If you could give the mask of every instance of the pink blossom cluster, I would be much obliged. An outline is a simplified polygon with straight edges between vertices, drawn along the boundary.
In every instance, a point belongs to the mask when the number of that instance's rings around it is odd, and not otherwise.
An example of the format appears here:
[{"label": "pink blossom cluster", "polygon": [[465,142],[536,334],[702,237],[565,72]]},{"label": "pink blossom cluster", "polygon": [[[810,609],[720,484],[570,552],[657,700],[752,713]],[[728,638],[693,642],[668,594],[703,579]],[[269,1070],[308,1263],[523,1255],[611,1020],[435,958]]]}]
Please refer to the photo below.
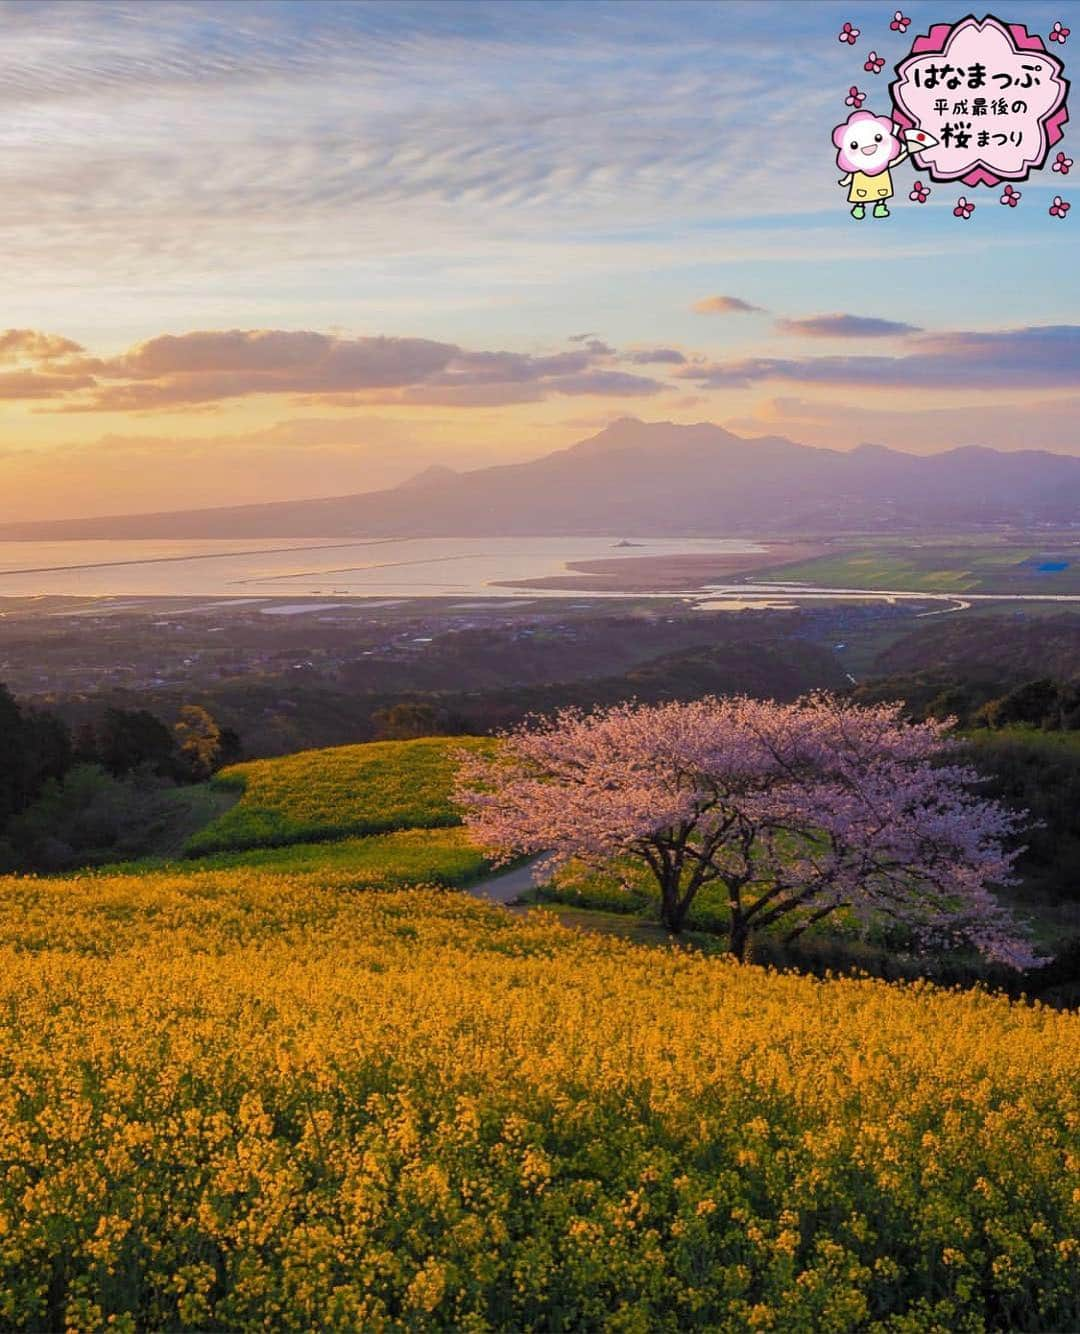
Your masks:
[{"label": "pink blossom cluster", "polygon": [[799,930],[843,906],[865,920],[889,917],[903,922],[926,943],[963,940],[991,957],[1023,968],[1035,960],[989,887],[1009,881],[1013,857],[1005,845],[1019,830],[1019,817],[973,791],[979,776],[956,757],[947,722],[906,722],[899,705],[861,706],[820,693],[791,704],[763,702],[740,697],[646,706],[628,704],[591,713],[569,710],[505,733],[494,755],[463,754],[456,795],[473,839],[499,861],[525,853],[542,854],[548,871],[575,858],[597,865],[628,855],[648,864],[660,886],[664,920],[678,931],[696,892],[713,881],[728,890],[732,950],[740,956],[751,934],[786,918]]}]

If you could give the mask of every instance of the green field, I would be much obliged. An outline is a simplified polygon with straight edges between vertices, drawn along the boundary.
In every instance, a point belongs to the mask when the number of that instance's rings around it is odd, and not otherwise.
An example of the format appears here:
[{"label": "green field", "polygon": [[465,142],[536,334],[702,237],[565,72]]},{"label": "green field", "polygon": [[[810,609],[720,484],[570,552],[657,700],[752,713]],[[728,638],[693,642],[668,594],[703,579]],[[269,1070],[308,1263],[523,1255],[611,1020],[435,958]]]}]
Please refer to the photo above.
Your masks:
[{"label": "green field", "polygon": [[460,822],[449,796],[457,751],[492,745],[487,739],[454,737],[352,745],[245,763],[223,770],[213,782],[218,791],[241,791],[237,804],[189,838],[184,851],[191,856],[325,840],[404,829],[446,827]]},{"label": "green field", "polygon": [[463,886],[477,879],[489,869],[489,864],[460,828],[419,828],[378,835],[232,851],[182,859],[150,858],[102,867],[99,875],[128,874],[149,875],[167,871],[170,875],[192,875],[238,868],[252,868],[280,873],[333,876],[335,885],[351,884],[356,888],[416,885]]},{"label": "green field", "polygon": [[[1000,594],[1017,593],[1080,594],[1080,547],[1049,549],[1028,546],[908,543],[843,551],[800,563],[774,567],[753,577],[798,581],[827,587],[924,592]],[[1061,569],[1039,568],[1060,565]]]}]

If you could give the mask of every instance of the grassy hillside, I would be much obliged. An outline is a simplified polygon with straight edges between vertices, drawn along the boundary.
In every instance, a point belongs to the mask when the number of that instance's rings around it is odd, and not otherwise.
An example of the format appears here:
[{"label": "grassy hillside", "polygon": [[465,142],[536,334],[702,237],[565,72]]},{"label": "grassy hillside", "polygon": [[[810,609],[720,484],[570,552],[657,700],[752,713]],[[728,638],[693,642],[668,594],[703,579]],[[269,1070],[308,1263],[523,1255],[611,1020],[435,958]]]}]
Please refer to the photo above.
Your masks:
[{"label": "grassy hillside", "polygon": [[805,1330],[1063,1330],[1080,1326],[1080,1016],[929,988],[802,978],[575,932],[433,891],[346,895],[309,877],[236,869],[191,875],[0,881],[0,1132],[7,1162],[0,1183],[0,1324],[7,1329],[643,1330],[684,1328]]},{"label": "grassy hillside", "polygon": [[180,860],[148,859],[102,867],[102,874],[151,875],[167,872],[170,876],[201,875],[207,872],[244,868],[284,873],[313,874],[323,879],[332,878],[335,884],[357,887],[392,887],[424,885],[462,886],[480,877],[488,868],[488,862],[469,842],[462,828],[418,829],[361,837],[349,837],[334,841],[291,844],[218,853]]},{"label": "grassy hillside", "polygon": [[371,743],[304,752],[275,759],[248,762],[223,770],[214,781],[218,789],[241,789],[239,802],[190,838],[184,851],[193,855],[290,844],[412,828],[432,828],[460,823],[449,797],[456,751],[494,744],[482,738],[427,738],[408,742]]}]

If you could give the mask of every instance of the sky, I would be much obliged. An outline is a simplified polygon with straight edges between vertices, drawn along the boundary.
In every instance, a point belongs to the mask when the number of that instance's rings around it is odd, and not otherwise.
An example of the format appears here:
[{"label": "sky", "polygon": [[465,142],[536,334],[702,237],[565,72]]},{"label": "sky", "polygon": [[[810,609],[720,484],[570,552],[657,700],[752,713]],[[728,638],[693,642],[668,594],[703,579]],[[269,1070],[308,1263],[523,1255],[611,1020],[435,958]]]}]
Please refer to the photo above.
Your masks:
[{"label": "sky", "polygon": [[[967,14],[968,4],[906,2],[907,36],[889,30],[896,3],[678,0],[394,0],[390,2],[0,2],[4,307],[0,336],[0,521],[132,512],[357,492],[394,484],[435,463],[462,469],[533,457],[596,433],[617,417],[719,423],[746,437],[773,435],[843,450],[867,441],[919,453],[972,444],[1080,453],[1080,206],[1063,219],[1048,211],[1080,178],[1042,170],[1023,183],[1018,207],[1001,206],[999,189],[933,183],[926,204],[911,202],[912,164],[897,166],[890,218],[852,219],[830,139],[852,84],[867,93],[866,110],[888,114],[891,70],[918,33]],[[994,12],[1046,37],[1055,21],[1075,29],[1068,43],[1049,48],[1066,61],[1080,48],[1080,0],[998,2]],[[837,40],[845,21],[861,32],[854,47]],[[880,75],[863,69],[871,50],[887,59]],[[960,193],[977,205],[969,218],[953,215]],[[1077,145],[1080,110],[1058,149]]]}]

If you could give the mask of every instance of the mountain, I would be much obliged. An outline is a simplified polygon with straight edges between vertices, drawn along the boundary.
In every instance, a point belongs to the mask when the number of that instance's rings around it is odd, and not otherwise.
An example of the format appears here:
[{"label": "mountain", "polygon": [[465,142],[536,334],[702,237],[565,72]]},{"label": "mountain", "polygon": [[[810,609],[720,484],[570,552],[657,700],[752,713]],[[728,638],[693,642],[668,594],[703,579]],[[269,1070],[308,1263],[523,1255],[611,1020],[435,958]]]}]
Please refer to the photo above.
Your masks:
[{"label": "mountain", "polygon": [[165,538],[519,535],[720,535],[955,530],[1005,524],[1076,524],[1080,519],[1080,458],[1037,451],[1003,453],[973,446],[922,457],[868,444],[847,452],[799,445],[781,437],[740,438],[712,424],[682,425],[621,419],[590,439],[530,461],[459,472],[436,465],[396,488],[347,496],[163,513],[1,525],[0,540],[107,538]]}]

